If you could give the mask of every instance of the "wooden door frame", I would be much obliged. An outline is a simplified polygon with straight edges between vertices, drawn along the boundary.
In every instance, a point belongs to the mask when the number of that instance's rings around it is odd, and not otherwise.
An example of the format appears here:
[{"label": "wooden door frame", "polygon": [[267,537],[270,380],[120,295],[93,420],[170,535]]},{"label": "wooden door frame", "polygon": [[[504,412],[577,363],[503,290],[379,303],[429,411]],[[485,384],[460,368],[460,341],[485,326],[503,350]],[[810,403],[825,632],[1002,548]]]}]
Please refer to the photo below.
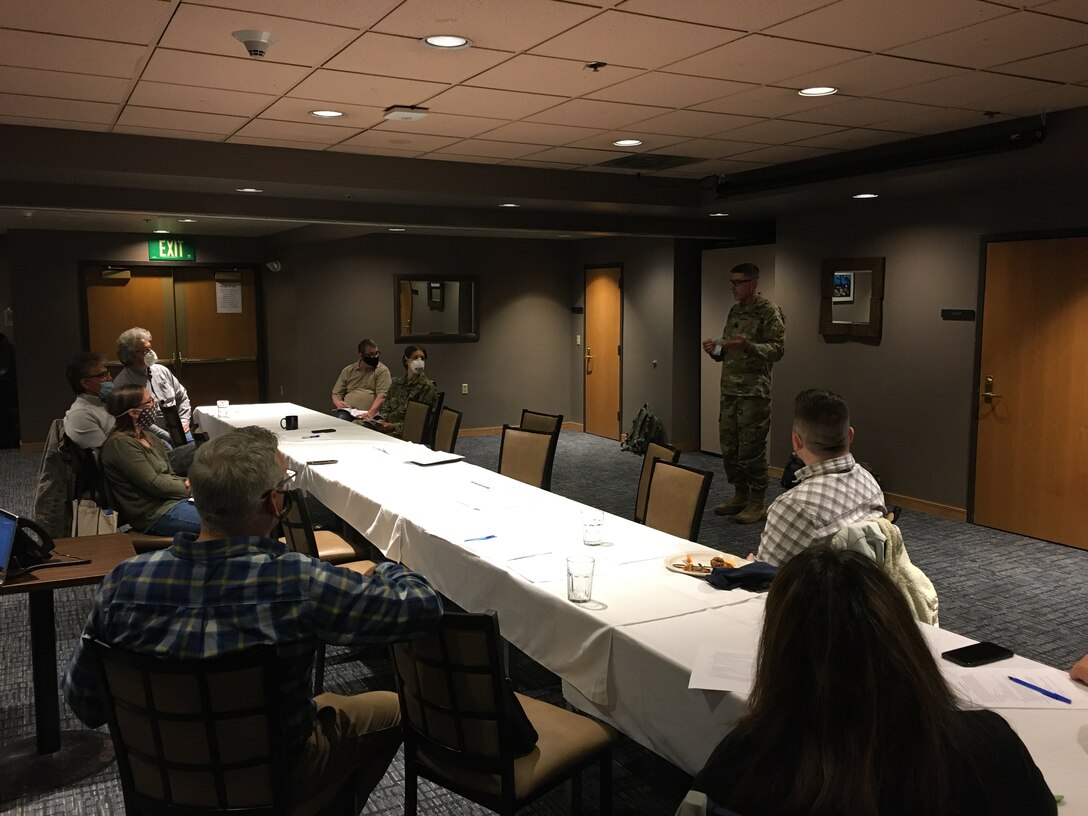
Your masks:
[{"label": "wooden door frame", "polygon": [[624,265],[621,261],[613,263],[602,263],[584,264],[583,269],[582,292],[583,315],[582,344],[580,354],[580,366],[582,370],[582,405],[583,433],[586,428],[587,410],[585,352],[587,338],[586,327],[587,323],[586,296],[587,277],[589,270],[619,268],[620,307],[619,324],[619,340],[620,350],[618,408],[617,426],[620,441],[624,436],[623,413],[623,380],[624,370],[623,359],[625,302],[624,304]]},{"label": "wooden door frame", "polygon": [[198,269],[228,272],[251,271],[253,276],[256,316],[258,366],[257,371],[259,401],[267,402],[269,381],[264,300],[262,270],[264,265],[259,262],[242,262],[236,263],[204,262],[143,261],[107,260],[83,260],[78,262],[79,311],[81,344],[86,349],[89,345],[89,315],[87,311],[87,289],[85,272],[89,269],[112,266],[131,269],[150,270]]},{"label": "wooden door frame", "polygon": [[1074,228],[1059,230],[1046,230],[983,235],[980,240],[978,287],[976,318],[975,351],[973,365],[973,388],[971,396],[971,431],[969,438],[966,519],[967,523],[974,524],[977,452],[978,439],[979,399],[981,380],[981,362],[984,324],[987,259],[989,243],[999,243],[1088,237],[1088,228]]}]

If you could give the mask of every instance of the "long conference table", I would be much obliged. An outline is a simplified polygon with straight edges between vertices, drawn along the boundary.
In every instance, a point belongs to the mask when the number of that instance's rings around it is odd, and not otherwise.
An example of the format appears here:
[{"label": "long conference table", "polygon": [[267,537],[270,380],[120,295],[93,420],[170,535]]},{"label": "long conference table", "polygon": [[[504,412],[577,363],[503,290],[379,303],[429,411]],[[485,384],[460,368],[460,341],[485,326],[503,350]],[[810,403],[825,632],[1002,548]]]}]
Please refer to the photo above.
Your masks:
[{"label": "long conference table", "polygon": [[[275,432],[288,466],[299,472],[299,484],[368,539],[388,557],[426,575],[436,589],[469,611],[497,610],[503,637],[562,679],[564,695],[572,705],[609,722],[636,741],[690,773],[696,773],[743,711],[750,686],[741,681],[733,692],[688,689],[689,679],[701,645],[755,658],[766,595],[739,590],[719,591],[698,578],[666,570],[677,554],[708,549],[606,513],[601,546],[589,548],[582,543],[582,525],[587,506],[462,461],[422,466],[431,456],[426,449],[291,403],[231,405],[227,416],[219,417],[215,405],[197,409],[199,423],[213,437],[237,426],[256,425]],[[997,708],[1026,743],[1054,793],[1066,796],[1062,814],[1088,814],[1088,710]],[[566,559],[570,555],[591,555],[596,561],[591,603],[577,605],[566,600]],[[923,624],[922,629],[935,653],[974,642],[960,635]],[[1012,671],[1061,673],[1019,655],[1005,665]],[[280,421],[285,415],[298,415],[298,431],[281,430]]]}]

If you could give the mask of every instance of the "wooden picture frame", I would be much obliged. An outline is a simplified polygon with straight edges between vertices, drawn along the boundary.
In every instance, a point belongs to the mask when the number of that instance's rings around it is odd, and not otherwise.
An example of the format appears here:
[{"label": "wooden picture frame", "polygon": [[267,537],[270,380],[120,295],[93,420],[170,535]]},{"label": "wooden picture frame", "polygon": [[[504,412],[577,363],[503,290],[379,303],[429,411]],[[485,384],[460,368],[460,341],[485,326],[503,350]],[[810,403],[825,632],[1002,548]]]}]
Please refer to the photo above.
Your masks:
[{"label": "wooden picture frame", "polygon": [[[869,257],[865,258],[836,258],[824,259],[821,264],[820,332],[827,342],[855,341],[875,345],[879,344],[882,337],[883,304],[885,284],[885,257]],[[855,276],[857,272],[871,272],[871,284],[868,322],[834,322],[832,306],[836,303],[848,304],[855,301]],[[836,285],[836,278],[843,283],[849,280],[849,294]]]}]

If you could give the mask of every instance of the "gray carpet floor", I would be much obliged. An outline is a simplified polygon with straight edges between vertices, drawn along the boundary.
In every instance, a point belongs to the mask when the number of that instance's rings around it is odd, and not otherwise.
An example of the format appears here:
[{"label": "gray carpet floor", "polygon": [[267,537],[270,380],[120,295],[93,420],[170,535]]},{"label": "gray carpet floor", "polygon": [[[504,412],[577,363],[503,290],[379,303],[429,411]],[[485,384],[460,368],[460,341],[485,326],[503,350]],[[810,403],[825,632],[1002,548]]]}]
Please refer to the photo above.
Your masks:
[{"label": "gray carpet floor", "polygon": [[[940,594],[942,627],[979,639],[991,639],[1049,665],[1065,667],[1088,651],[1088,552],[906,511],[899,521],[913,561],[929,575]],[[617,515],[631,516],[642,459],[620,450],[617,443],[578,433],[562,433],[553,474],[553,491]],[[34,734],[26,596],[0,598],[0,744],[7,745]],[[690,777],[627,739],[621,739],[614,765],[615,812],[622,814],[671,814],[687,789]],[[103,816],[124,813],[117,775],[112,767],[69,788],[19,798],[0,790],[0,813]],[[325,688],[342,694],[391,687],[391,676],[384,649],[367,650],[360,654],[334,649],[330,651]],[[0,452],[0,507],[28,515],[39,456],[6,450]],[[81,631],[94,590],[84,587],[57,591],[58,659],[62,666]],[[741,526],[708,512],[701,526],[700,543],[738,555],[745,555],[757,546],[761,525]],[[553,702],[562,702],[558,679],[516,652],[515,678],[520,691]],[[363,813],[397,815],[403,812],[403,764],[399,755]],[[424,781],[420,789],[420,813],[477,815],[489,812]],[[458,441],[458,452],[474,463],[494,470],[498,459],[498,437],[466,437]],[[715,472],[708,508],[723,500],[728,492],[718,458],[702,454],[683,454],[683,463]],[[528,814],[566,813],[566,794],[561,788],[522,811]],[[74,716],[62,708],[64,729],[81,728]],[[587,773],[586,802],[595,795],[596,781],[593,772]]]}]

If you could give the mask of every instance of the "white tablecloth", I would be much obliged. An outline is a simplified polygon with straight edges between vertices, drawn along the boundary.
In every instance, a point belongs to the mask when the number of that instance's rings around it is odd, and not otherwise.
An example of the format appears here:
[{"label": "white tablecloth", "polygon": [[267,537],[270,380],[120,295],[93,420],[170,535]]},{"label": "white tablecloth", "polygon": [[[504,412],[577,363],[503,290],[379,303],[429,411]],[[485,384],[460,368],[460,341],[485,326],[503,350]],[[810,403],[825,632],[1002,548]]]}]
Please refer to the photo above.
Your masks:
[{"label": "white tablecloth", "polygon": [[[671,554],[702,549],[695,545],[606,513],[602,547],[588,548],[581,543],[583,505],[464,462],[424,467],[405,463],[410,444],[290,403],[230,406],[228,417],[218,418],[215,406],[198,408],[201,424],[213,436],[231,427],[254,424],[277,432],[287,464],[300,472],[300,484],[391,557],[423,573],[439,590],[469,611],[497,610],[504,637],[563,679],[564,693],[574,705],[615,724],[624,733],[690,773],[696,772],[742,712],[747,693],[688,690],[688,681],[698,646],[709,641],[722,650],[756,653],[765,597],[743,591],[719,592],[696,578],[664,571],[664,563]],[[1026,742],[1053,790],[1067,796],[1062,815],[1088,814],[1088,711],[1000,710]],[[566,601],[565,557],[590,554],[597,560],[592,604],[580,605]],[[969,642],[965,637],[923,626],[936,652]],[[299,431],[282,431],[278,421],[287,414],[299,415]],[[337,459],[335,464],[306,466],[307,461]],[[313,429],[336,429],[311,439]],[[1024,666],[1040,666],[1020,657]]]}]

